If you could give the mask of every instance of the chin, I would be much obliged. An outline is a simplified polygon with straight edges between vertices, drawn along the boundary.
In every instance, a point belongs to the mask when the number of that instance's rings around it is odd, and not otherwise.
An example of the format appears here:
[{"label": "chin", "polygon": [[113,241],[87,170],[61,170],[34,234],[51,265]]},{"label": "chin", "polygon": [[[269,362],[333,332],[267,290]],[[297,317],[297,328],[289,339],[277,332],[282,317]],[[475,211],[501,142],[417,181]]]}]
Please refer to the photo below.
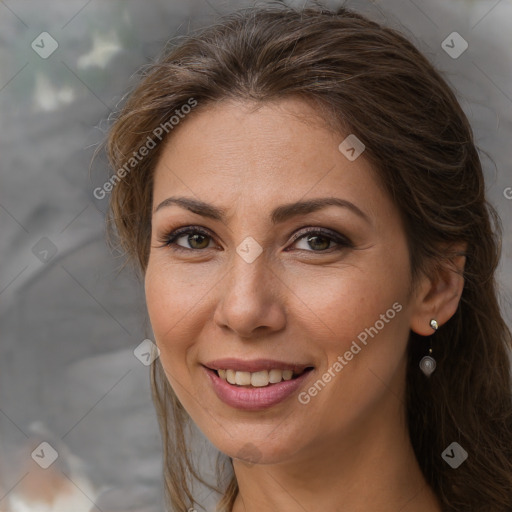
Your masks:
[{"label": "chin", "polygon": [[267,433],[260,437],[256,435],[246,435],[241,439],[224,439],[219,442],[211,442],[218,450],[231,458],[246,465],[259,465],[276,464],[286,462],[296,452],[298,448],[296,444],[289,443],[289,439],[285,440],[277,437],[269,441]]}]

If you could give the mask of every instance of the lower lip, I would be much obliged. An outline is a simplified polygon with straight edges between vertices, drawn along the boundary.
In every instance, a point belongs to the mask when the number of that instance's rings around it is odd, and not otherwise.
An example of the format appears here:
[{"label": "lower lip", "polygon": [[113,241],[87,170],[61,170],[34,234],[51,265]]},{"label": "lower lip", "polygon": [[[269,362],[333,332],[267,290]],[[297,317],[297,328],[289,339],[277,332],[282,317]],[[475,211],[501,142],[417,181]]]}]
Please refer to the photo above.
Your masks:
[{"label": "lower lip", "polygon": [[229,384],[228,382],[218,376],[216,372],[208,368],[203,367],[213,386],[215,392],[220,400],[234,408],[253,411],[265,409],[277,404],[285,400],[302,386],[312,370],[306,371],[296,378],[278,383],[262,387],[247,388]]}]

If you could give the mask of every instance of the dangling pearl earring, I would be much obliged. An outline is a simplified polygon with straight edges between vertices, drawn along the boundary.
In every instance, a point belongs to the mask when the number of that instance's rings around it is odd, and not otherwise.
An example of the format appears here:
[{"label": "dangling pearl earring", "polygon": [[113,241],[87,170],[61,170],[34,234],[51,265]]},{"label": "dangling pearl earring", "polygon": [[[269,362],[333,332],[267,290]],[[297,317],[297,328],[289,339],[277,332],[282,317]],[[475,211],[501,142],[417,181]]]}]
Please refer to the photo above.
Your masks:
[{"label": "dangling pearl earring", "polygon": [[[436,362],[432,355],[432,341],[429,350],[429,355],[423,357],[419,364],[420,368],[428,378],[434,371],[436,367]],[[435,319],[431,319],[430,324],[431,328],[435,331],[437,331],[439,326]]]}]

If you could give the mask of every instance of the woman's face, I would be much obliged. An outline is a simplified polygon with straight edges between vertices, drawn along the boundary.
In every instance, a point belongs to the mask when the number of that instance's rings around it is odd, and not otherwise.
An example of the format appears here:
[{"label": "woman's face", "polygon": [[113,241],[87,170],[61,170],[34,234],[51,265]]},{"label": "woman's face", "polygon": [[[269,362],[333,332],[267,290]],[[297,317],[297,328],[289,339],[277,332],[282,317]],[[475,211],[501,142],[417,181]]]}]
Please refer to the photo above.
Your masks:
[{"label": "woman's face", "polygon": [[[346,137],[324,127],[315,109],[299,100],[289,99],[251,110],[248,104],[225,101],[185,119],[167,143],[155,171],[151,250],[145,280],[147,305],[162,364],[175,393],[196,424],[218,449],[235,458],[268,463],[305,459],[324,448],[331,451],[335,439],[362,439],[402,421],[406,346],[414,310],[409,294],[410,280],[409,258],[405,235],[396,207],[378,184],[364,153],[354,159],[348,141],[343,152],[338,147]],[[268,380],[288,379],[290,372],[278,372],[292,366],[313,368],[295,378],[265,385]],[[331,197],[339,203],[317,208],[289,205]],[[207,367],[230,371],[228,376],[240,385],[230,384]],[[168,199],[173,197],[197,202],[188,208]],[[190,228],[170,242],[174,230]],[[215,364],[216,359],[239,359]],[[239,386],[250,381],[254,386]]]}]

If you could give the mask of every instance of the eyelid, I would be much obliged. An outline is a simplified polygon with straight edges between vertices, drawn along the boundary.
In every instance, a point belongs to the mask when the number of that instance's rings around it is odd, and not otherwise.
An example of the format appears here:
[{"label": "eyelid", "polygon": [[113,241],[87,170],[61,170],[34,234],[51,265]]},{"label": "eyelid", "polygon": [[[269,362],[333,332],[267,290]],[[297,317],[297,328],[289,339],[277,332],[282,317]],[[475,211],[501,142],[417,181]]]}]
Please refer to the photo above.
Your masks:
[{"label": "eyelid", "polygon": [[187,225],[169,231],[165,231],[162,235],[158,236],[158,240],[162,245],[157,247],[168,247],[174,250],[197,251],[204,251],[204,249],[196,249],[188,248],[175,244],[175,240],[183,236],[188,234],[199,233],[212,239],[215,240],[215,236],[207,229],[200,226],[192,225]]},{"label": "eyelid", "polygon": [[[317,226],[308,226],[299,230],[291,235],[291,242],[292,244],[302,238],[306,235],[313,234],[321,234],[329,238],[333,241],[340,245],[353,247],[352,241],[346,236],[330,229]],[[307,251],[310,252],[314,252],[323,253],[328,251]]]}]

